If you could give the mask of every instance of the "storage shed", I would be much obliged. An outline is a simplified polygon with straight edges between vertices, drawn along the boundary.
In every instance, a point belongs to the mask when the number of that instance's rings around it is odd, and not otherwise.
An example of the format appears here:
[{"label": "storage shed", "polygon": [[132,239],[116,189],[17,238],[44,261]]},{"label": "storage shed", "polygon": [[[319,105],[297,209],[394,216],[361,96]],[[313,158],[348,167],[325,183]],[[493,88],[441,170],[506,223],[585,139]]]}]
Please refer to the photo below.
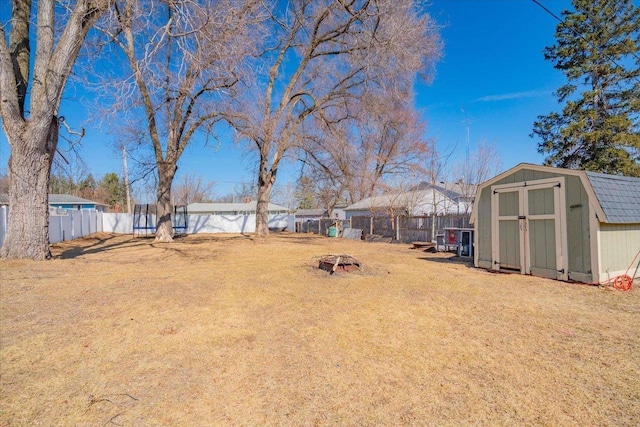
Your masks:
[{"label": "storage shed", "polygon": [[[474,266],[501,271],[512,271],[563,280],[571,280],[588,283],[601,283],[623,274],[640,250],[640,179],[585,171],[564,169],[522,163],[479,186],[471,218],[475,232]],[[627,273],[633,277],[636,265]]]}]

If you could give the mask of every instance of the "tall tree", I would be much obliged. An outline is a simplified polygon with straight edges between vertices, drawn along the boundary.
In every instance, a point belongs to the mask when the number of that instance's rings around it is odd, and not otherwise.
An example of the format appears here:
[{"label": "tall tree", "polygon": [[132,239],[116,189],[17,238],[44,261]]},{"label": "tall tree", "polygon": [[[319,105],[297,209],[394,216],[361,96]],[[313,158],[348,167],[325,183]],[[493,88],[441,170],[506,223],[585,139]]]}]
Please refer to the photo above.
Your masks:
[{"label": "tall tree", "polygon": [[424,129],[423,123],[418,118],[411,99],[382,92],[363,96],[356,102],[352,102],[351,111],[338,113],[338,119],[327,120],[328,114],[323,115],[322,120],[313,120],[313,132],[308,127],[300,138],[305,141],[302,145],[303,156],[302,161],[309,175],[313,175],[318,194],[328,192],[332,187],[336,193],[332,199],[336,203],[343,197],[352,203],[385,191],[388,181],[396,181],[400,177],[407,183],[422,171],[421,162],[429,155],[429,148],[423,139]]},{"label": "tall tree", "polygon": [[312,117],[328,119],[332,109],[341,109],[369,89],[385,87],[388,91],[409,93],[417,73],[428,74],[440,52],[440,43],[436,25],[419,7],[416,1],[374,0],[293,0],[286,2],[273,2],[270,36],[264,51],[252,68],[255,72],[252,78],[246,81],[248,88],[232,107],[228,114],[228,120],[241,136],[251,143],[257,155],[257,186],[258,190],[256,232],[258,238],[268,235],[268,204],[281,162],[300,141],[306,125]]},{"label": "tall tree", "polygon": [[125,182],[115,173],[107,173],[99,182],[96,191],[96,196],[97,200],[106,204],[113,210],[117,212],[121,211],[126,205],[126,191]]},{"label": "tall tree", "polygon": [[78,183],[78,196],[87,199],[91,200],[95,200],[98,187],[98,183],[90,172],[89,175]]},{"label": "tall tree", "polygon": [[101,29],[124,53],[129,70],[115,77],[120,78],[118,106],[127,111],[139,111],[144,123],[146,138],[154,153],[157,176],[157,216],[156,241],[171,242],[173,237],[171,197],[171,188],[181,155],[199,131],[210,136],[214,125],[220,118],[220,103],[229,102],[229,96],[239,79],[243,58],[252,53],[256,42],[260,37],[256,33],[261,17],[254,12],[261,2],[257,0],[170,0],[116,0],[112,20]]},{"label": "tall tree", "polygon": [[[57,146],[59,127],[58,113],[63,92],[75,61],[88,32],[109,6],[110,0],[80,0],[60,6],[55,0],[39,0],[32,9],[32,0],[13,0],[10,22],[1,22],[0,29],[0,109],[4,131],[11,147],[11,154],[8,170],[10,178],[9,202],[11,211],[5,240],[0,255],[4,257],[41,260],[50,258],[48,227],[48,191],[51,167]],[[33,21],[36,25],[35,40],[31,39],[32,33],[30,25]]]},{"label": "tall tree", "polygon": [[432,218],[431,237],[431,241],[436,241],[436,237],[435,222],[438,211],[443,211],[447,208],[438,203],[438,198],[436,192],[440,182],[446,181],[449,161],[456,147],[448,149],[448,151],[441,151],[438,146],[438,139],[432,139],[428,142],[430,147],[429,155],[426,159],[426,163],[424,169],[429,180],[429,185],[431,189],[431,214]]},{"label": "tall tree", "polygon": [[563,11],[563,21],[557,26],[556,35],[557,43],[544,51],[545,59],[552,61],[555,68],[561,70],[567,78],[567,83],[557,90],[558,101],[565,104],[562,112],[537,117],[532,134],[541,139],[538,148],[539,152],[547,155],[546,164],[570,168],[577,168],[608,173],[640,176],[640,8],[634,6],[632,0],[573,0],[574,12]]},{"label": "tall tree", "polygon": [[297,201],[297,209],[312,209],[317,208],[316,198],[315,193],[316,184],[313,179],[307,175],[301,175],[296,184],[295,193],[295,197]]}]

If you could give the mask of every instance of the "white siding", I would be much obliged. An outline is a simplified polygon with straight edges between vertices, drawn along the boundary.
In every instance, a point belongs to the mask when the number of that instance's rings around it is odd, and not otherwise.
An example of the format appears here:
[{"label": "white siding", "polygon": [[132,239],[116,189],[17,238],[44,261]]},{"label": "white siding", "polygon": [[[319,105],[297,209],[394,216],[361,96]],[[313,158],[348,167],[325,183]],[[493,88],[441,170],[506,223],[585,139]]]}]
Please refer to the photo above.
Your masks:
[{"label": "white siding", "polygon": [[[600,239],[601,245],[600,249],[601,263],[600,280],[606,280],[614,276],[625,273],[640,249],[640,224],[608,224],[600,223]],[[632,265],[628,274],[633,276],[637,263],[636,259],[636,265]]]}]

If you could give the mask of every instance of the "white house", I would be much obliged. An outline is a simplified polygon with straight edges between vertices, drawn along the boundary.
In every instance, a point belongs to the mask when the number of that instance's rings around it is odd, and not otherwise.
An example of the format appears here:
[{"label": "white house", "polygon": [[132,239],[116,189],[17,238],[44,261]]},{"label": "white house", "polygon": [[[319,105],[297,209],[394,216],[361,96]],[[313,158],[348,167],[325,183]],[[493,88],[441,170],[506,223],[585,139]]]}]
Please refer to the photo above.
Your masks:
[{"label": "white house", "polygon": [[452,187],[442,183],[443,185],[434,187],[422,185],[411,191],[388,194],[366,198],[345,208],[346,218],[357,216],[381,216],[405,214],[412,216],[431,216],[434,212],[438,215],[451,214],[461,214],[469,211],[466,204],[471,202]]},{"label": "white house", "polygon": [[[191,215],[251,215],[256,213],[257,201],[251,201],[244,203],[194,203],[187,205],[187,212]],[[287,214],[289,210],[285,207],[271,203],[268,203],[268,215],[274,215]]]}]

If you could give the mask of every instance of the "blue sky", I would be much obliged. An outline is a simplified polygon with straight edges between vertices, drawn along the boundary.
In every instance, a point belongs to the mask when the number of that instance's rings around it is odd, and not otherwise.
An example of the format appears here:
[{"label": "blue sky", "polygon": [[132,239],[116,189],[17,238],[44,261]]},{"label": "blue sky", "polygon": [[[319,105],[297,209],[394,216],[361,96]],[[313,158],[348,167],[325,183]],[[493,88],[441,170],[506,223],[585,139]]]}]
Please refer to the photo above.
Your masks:
[{"label": "blue sky", "polygon": [[[537,152],[537,141],[529,137],[537,116],[560,109],[552,93],[565,82],[563,75],[544,59],[542,50],[555,42],[554,35],[558,21],[530,0],[434,0],[430,9],[432,17],[444,26],[442,33],[445,46],[445,55],[438,67],[436,77],[431,86],[419,88],[417,104],[423,108],[429,135],[438,139],[441,150],[456,146],[454,157],[463,158],[466,152],[468,123],[470,151],[474,150],[480,140],[495,144],[502,159],[503,168],[507,169],[521,162],[541,163],[545,158]],[[542,4],[559,16],[562,10],[571,8],[570,0],[542,0]]]},{"label": "blue sky", "polygon": [[[543,59],[543,49],[554,43],[556,20],[531,0],[432,0],[427,11],[443,27],[441,32],[444,43],[444,57],[437,67],[437,73],[431,85],[417,86],[416,103],[427,125],[427,137],[437,138],[441,151],[455,148],[451,163],[464,158],[466,152],[468,123],[470,151],[474,150],[480,140],[494,143],[501,157],[503,170],[522,162],[541,163],[544,157],[537,153],[537,141],[529,137],[536,117],[560,109],[552,93],[564,82],[564,76]],[[253,159],[229,141],[222,140],[220,146],[203,147],[195,141],[185,152],[179,166],[178,174],[193,173],[207,181],[215,181],[215,192],[219,195],[229,193],[237,182],[254,182]],[[91,173],[99,179],[108,172],[122,173],[122,154],[114,148],[114,137],[98,124],[88,120],[86,96],[81,92],[75,91],[66,95],[60,111],[75,127],[84,126],[86,130],[81,153]],[[296,164],[284,165],[279,173],[277,186],[296,182]],[[570,0],[540,0],[542,4],[559,16],[562,10],[571,8]],[[0,136],[0,173],[5,173],[10,150],[3,132]]]}]

